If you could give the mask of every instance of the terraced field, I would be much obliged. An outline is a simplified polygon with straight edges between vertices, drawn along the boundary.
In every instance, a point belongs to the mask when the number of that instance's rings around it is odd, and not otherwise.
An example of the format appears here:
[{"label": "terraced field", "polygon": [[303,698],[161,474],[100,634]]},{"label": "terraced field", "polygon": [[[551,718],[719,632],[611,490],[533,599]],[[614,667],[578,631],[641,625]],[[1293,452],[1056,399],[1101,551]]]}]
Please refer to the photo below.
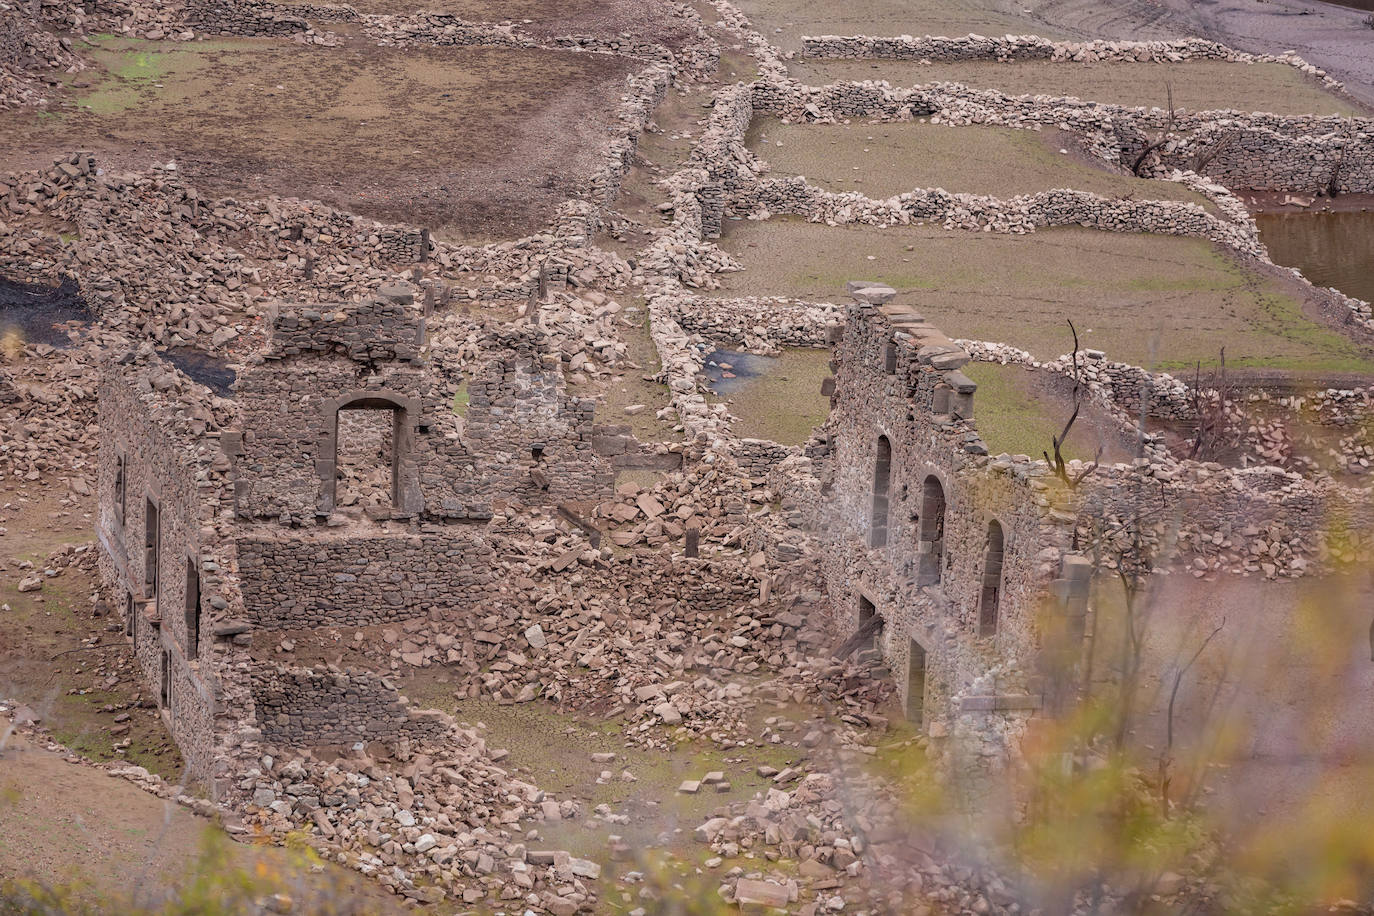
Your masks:
[{"label": "terraced field", "polygon": [[1228,366],[1314,371],[1374,371],[1374,356],[1308,313],[1300,286],[1279,273],[1247,266],[1204,241],[1180,237],[1109,233],[1075,228],[1045,230],[1024,236],[949,231],[931,225],[877,229],[852,226],[833,227],[777,218],[763,222],[729,221],[721,244],[747,268],[724,277],[723,295],[782,295],[838,302],[847,280],[862,277],[891,285],[951,337],[1002,341],[1028,350],[1040,358],[1054,358],[1070,349],[1065,319],[1076,321],[1084,346],[1103,349],[1110,357],[1144,366],[1179,368],[1214,363],[1224,345]]}]

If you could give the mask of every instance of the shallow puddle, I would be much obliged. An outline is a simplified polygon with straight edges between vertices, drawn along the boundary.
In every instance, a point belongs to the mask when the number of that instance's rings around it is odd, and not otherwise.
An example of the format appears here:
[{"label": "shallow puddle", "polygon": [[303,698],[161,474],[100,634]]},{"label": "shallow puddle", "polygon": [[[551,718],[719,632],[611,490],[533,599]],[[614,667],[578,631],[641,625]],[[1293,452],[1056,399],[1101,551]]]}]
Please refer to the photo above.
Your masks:
[{"label": "shallow puddle", "polygon": [[6,351],[22,348],[25,344],[38,343],[61,347],[70,344],[66,332],[57,326],[71,321],[86,322],[93,317],[74,280],[65,280],[56,287],[21,282],[0,278],[0,343]]}]

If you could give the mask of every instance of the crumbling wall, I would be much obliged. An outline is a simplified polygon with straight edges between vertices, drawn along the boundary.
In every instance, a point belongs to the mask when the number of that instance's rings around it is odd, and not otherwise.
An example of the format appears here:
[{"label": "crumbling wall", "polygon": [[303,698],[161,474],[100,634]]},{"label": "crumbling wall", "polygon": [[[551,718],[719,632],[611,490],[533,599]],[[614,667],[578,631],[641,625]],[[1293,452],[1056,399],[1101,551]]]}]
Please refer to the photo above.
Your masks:
[{"label": "crumbling wall", "polygon": [[[192,779],[207,779],[211,768],[215,698],[206,669],[211,640],[206,623],[219,580],[217,565],[204,561],[202,527],[216,508],[219,492],[204,467],[213,451],[194,437],[211,431],[218,423],[194,398],[177,399],[177,387],[192,384],[155,357],[146,366],[114,367],[103,374],[99,392],[100,451],[98,458],[98,499],[96,525],[102,577],[127,615],[131,607],[133,619],[125,621],[144,680],[155,697],[163,693],[163,652],[167,653],[171,678],[168,688],[171,731],[183,753]],[[157,506],[158,557],[155,587],[146,562],[145,541],[149,499]],[[193,567],[200,582],[200,602],[195,612],[198,634],[188,628],[187,589]]]},{"label": "crumbling wall", "polygon": [[447,732],[449,727],[441,714],[413,711],[386,678],[372,672],[330,669],[291,668],[273,664],[255,664],[252,673],[252,693],[259,728],[265,740],[293,747],[348,744],[360,741],[386,740],[404,737],[435,741]]},{"label": "crumbling wall", "polygon": [[[997,695],[1021,696],[1028,705],[1039,701],[1038,614],[1070,529],[1046,511],[1047,468],[989,458],[971,423],[974,384],[957,370],[969,357],[908,309],[860,304],[850,307],[837,358],[836,386],[828,432],[830,474],[817,524],[832,612],[841,630],[857,630],[861,597],[871,602],[885,622],[881,643],[905,703],[912,703],[907,675],[912,640],[925,651],[925,723],[935,735],[946,734],[960,698],[993,673]],[[995,633],[979,626],[990,524],[1001,526],[1004,542]],[[890,443],[885,513],[874,511],[880,435]],[[943,529],[936,538],[933,501],[926,497],[927,481],[937,482],[945,501]],[[885,536],[875,537],[875,517],[886,515]]]},{"label": "crumbling wall", "polygon": [[494,550],[481,532],[449,534],[294,537],[243,536],[237,541],[238,567],[246,610],[253,624],[268,629],[334,626],[364,626],[426,615],[433,611],[465,612],[479,607],[489,597],[494,577]]},{"label": "crumbling wall", "polygon": [[273,342],[261,363],[241,371],[237,385],[243,428],[226,438],[226,451],[234,457],[236,505],[240,517],[281,519],[300,524],[334,513],[338,410],[353,406],[392,410],[397,425],[394,438],[395,486],[386,517],[488,518],[496,501],[546,505],[568,499],[594,499],[611,489],[612,467],[593,449],[594,400],[567,396],[558,355],[552,352],[545,334],[534,326],[491,329],[481,340],[481,356],[468,383],[466,416],[457,415],[437,374],[420,360],[424,320],[407,292],[395,291],[360,306],[291,309],[272,316]]}]

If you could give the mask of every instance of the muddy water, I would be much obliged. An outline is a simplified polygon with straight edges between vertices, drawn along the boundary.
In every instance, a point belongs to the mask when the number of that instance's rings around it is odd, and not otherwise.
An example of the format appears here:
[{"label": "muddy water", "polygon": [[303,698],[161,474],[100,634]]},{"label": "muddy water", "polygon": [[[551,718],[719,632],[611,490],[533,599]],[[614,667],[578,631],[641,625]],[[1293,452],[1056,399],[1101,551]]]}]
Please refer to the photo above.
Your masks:
[{"label": "muddy water", "polygon": [[1313,284],[1323,287],[1335,287],[1350,296],[1374,302],[1374,212],[1287,212],[1257,214],[1256,219],[1262,239],[1275,263],[1298,268]]}]

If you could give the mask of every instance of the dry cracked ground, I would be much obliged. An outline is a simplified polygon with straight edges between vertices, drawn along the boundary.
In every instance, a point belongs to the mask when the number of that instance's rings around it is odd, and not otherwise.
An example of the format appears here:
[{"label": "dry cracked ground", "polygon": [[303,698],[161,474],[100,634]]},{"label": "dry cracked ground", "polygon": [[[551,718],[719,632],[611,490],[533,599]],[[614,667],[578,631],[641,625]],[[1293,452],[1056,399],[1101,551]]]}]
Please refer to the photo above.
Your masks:
[{"label": "dry cracked ground", "polygon": [[[85,900],[156,905],[210,867],[295,875],[290,896],[256,901],[276,913],[349,904],[357,911],[703,913],[720,906],[796,912],[1028,913],[1036,907],[978,855],[936,853],[951,830],[947,812],[905,824],[894,800],[924,791],[927,738],[902,718],[888,673],[871,651],[834,661],[827,651],[844,639],[810,613],[823,599],[804,575],[739,590],[730,611],[708,612],[573,565],[573,581],[511,577],[522,599],[455,636],[404,625],[277,634],[252,646],[259,657],[380,670],[417,706],[450,712],[484,753],[473,774],[444,775],[447,762],[378,747],[289,749],[257,768],[265,794],[250,816],[216,810],[195,787],[180,791],[182,759],[124,641],[117,611],[99,584],[93,539],[96,369],[113,333],[177,355],[207,379],[261,342],[261,306],[274,299],[343,300],[424,268],[463,292],[434,323],[461,336],[472,314],[510,321],[575,203],[605,207],[606,217],[567,259],[574,282],[559,326],[571,389],[598,399],[598,420],[627,425],[642,443],[681,444],[685,431],[650,325],[646,254],[671,225],[670,176],[690,163],[715,91],[779,65],[806,84],[879,78],[897,86],[939,82],[1112,104],[1323,115],[1368,115],[1362,65],[1323,62],[1320,33],[1303,53],[1353,82],[1344,94],[1286,64],[817,60],[794,55],[804,34],[1037,34],[1056,39],[1175,37],[1196,24],[1168,4],[898,0],[821,4],[802,0],[503,2],[358,0],[360,17],[338,22],[292,0],[310,29],[290,36],[207,34],[179,20],[180,6],[42,2],[38,20],[0,5],[0,231],[0,803],[0,874],[75,885]],[[1374,378],[1374,338],[1350,325],[1304,278],[1198,238],[1065,227],[1012,235],[930,224],[880,228],[779,217],[726,221],[706,296],[835,300],[855,277],[892,286],[952,337],[1009,344],[1046,361],[1068,351],[1067,318],[1090,347],[1132,364],[1178,372],[1225,362],[1243,379],[1293,378],[1356,387]],[[809,124],[757,117],[746,145],[777,176],[880,199],[925,186],[1004,199],[1067,186],[1113,198],[1218,204],[1193,188],[1105,167],[1063,131],[919,122]],[[777,511],[786,495],[700,469],[624,471],[603,514],[617,558],[672,549],[697,506],[713,511],[712,549],[747,571],[750,558],[726,521],[734,514]],[[722,338],[704,358],[705,400],[732,415],[731,434],[800,447],[826,418],[827,351],[785,348],[764,354]],[[968,370],[980,386],[980,431],[993,452],[1038,454],[1074,405],[1061,377],[985,362]],[[437,845],[431,833],[407,840],[405,800],[461,784],[468,815],[489,785],[523,814],[470,829],[452,856],[401,868]],[[1370,436],[1349,434],[1285,444],[1288,465],[1361,478],[1374,456]],[[88,152],[119,196],[77,201],[61,188],[29,195],[25,175],[79,163]],[[382,263],[373,255],[382,224],[428,230],[444,247],[444,266]],[[1090,409],[1064,445],[1068,457],[1130,460],[1135,443]],[[374,812],[344,838],[293,803],[309,793],[345,795]],[[409,16],[443,13],[517,40],[419,41]],[[670,60],[675,78],[641,125],[624,113],[636,73]],[[187,238],[167,215],[193,198],[225,212],[213,238]],[[532,556],[559,556],[579,542],[567,525],[541,518],[526,525]],[[1354,749],[1322,798],[1337,807],[1370,771]],[[323,859],[305,868],[271,844],[294,832],[314,833]],[[611,142],[634,136],[627,171],[608,196],[600,176]],[[303,274],[290,246],[304,234],[332,247],[329,263]],[[83,288],[85,306],[54,283],[96,264],[109,280]],[[1210,606],[1241,609],[1255,596],[1217,586]],[[1368,220],[1351,269],[1334,277],[1371,272]],[[533,690],[542,664],[558,669],[562,695]],[[1226,39],[1220,13],[1205,13],[1206,37]],[[203,834],[263,842],[206,846]],[[1369,592],[1350,585],[1351,620]]]}]

